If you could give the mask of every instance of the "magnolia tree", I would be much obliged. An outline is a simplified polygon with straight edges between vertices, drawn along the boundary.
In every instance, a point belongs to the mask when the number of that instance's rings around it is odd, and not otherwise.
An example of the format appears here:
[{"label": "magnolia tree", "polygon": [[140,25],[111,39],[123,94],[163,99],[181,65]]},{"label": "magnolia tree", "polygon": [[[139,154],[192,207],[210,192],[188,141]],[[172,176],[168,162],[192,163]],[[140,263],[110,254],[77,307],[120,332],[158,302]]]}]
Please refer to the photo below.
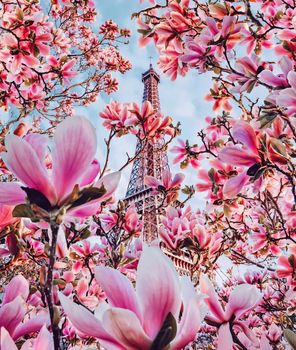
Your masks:
[{"label": "magnolia tree", "polygon": [[[146,1],[147,8],[131,16],[138,19],[140,46],[153,42],[159,53],[159,68],[174,80],[179,75],[190,74],[190,69],[212,74],[213,86],[204,98],[213,104],[213,117],[206,117],[206,128],[197,131],[197,142],[180,139],[170,146],[180,131],[171,118],[154,112],[149,101],[143,104],[110,102],[97,117],[106,130],[104,158],[97,159],[97,134],[93,124],[83,117],[72,116],[73,106],[91,104],[101,92],[112,93],[118,86],[111,73],[117,71],[124,73],[131,65],[121,56],[118,45],[131,34],[111,21],[98,25],[93,1],[52,1],[48,4],[36,0],[1,1],[1,44],[0,48],[1,74],[1,104],[10,116],[9,121],[2,124],[0,203],[1,274],[0,337],[1,350],[124,349],[135,350],[232,349],[277,350],[296,348],[295,320],[296,220],[296,176],[295,159],[296,74],[295,70],[296,4],[293,0],[247,1],[206,1],[188,0]],[[189,167],[196,171],[196,187],[186,186],[183,175],[165,172],[162,180],[147,176],[145,180],[154,195],[161,197],[162,220],[158,239],[149,246],[139,239],[144,224],[135,207],[115,198],[114,193],[120,181],[120,172],[142,153],[148,143],[156,142],[160,138],[164,140],[163,147],[176,154],[174,161],[184,171]],[[137,153],[129,155],[115,172],[109,171],[113,140],[128,136],[138,141]],[[192,264],[191,278],[178,275],[172,263],[159,246],[169,253],[190,255]],[[194,193],[204,192],[207,200],[206,210],[193,211],[187,202],[194,201]]]}]

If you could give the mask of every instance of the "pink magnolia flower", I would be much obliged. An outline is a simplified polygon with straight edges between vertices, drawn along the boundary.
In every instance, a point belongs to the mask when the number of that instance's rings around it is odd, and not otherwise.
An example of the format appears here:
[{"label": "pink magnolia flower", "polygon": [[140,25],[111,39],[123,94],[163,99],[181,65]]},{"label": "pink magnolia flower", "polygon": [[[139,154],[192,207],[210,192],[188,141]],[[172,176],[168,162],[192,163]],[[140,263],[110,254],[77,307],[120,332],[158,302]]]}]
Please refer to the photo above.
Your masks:
[{"label": "pink magnolia flower", "polygon": [[291,87],[281,90],[277,98],[276,97],[276,101],[278,105],[286,108],[289,116],[295,115],[296,111],[296,72],[292,70],[287,74],[287,79]]},{"label": "pink magnolia flower", "polygon": [[190,146],[188,142],[189,141],[183,141],[182,139],[178,139],[178,145],[173,147],[172,147],[170,151],[177,154],[173,161],[174,164],[181,163],[181,167],[186,167],[184,166],[190,165],[194,168],[197,168],[200,164],[200,163],[197,158],[198,158],[198,147],[196,146]]},{"label": "pink magnolia flower", "polygon": [[21,275],[17,275],[6,285],[0,309],[0,328],[5,329],[5,331],[9,333],[11,337],[15,340],[26,334],[39,331],[44,324],[48,322],[49,318],[46,314],[34,316],[30,319],[24,321],[27,309],[25,302],[29,295],[29,284],[25,278]]},{"label": "pink magnolia flower", "polygon": [[[157,345],[157,336],[166,321],[175,319],[177,323],[177,333],[175,337],[162,339],[168,343],[162,345],[169,345],[169,349],[173,350],[182,349],[194,339],[206,311],[201,297],[197,295],[192,284],[187,277],[182,278],[180,283],[178,276],[170,260],[157,248],[150,247],[143,250],[138,267],[136,291],[132,286],[131,282],[117,270],[101,266],[95,269],[96,278],[106,293],[109,303],[102,304],[94,315],[83,307],[76,304],[61,294],[60,299],[65,312],[74,326],[82,333],[99,339],[101,343],[107,350],[134,349],[148,350]],[[169,328],[163,333],[169,335]]]},{"label": "pink magnolia flower", "polygon": [[[39,193],[36,204],[40,206],[45,210],[50,211],[63,206],[66,199],[72,192],[75,185],[89,185],[94,179],[93,169],[97,143],[95,129],[87,119],[80,117],[72,117],[63,121],[56,129],[53,139],[52,162],[52,171],[46,168],[45,161],[46,138],[39,135],[31,135],[28,139],[23,139],[14,135],[7,136],[5,140],[5,145],[8,152],[0,154],[7,167],[25,186],[23,187],[18,183],[0,183],[0,203],[5,204],[14,205],[21,204],[26,202],[26,196],[30,197],[30,191],[38,191]],[[105,194],[98,199],[74,207],[68,214],[72,216],[76,215],[82,217],[91,215],[97,211],[97,203],[110,197],[117,187],[120,177],[120,173],[114,173],[108,175],[94,183],[93,188],[100,188],[103,184],[106,190]],[[41,194],[45,197],[40,199]]]},{"label": "pink magnolia flower", "polygon": [[[25,342],[20,349],[21,350],[54,350],[53,340],[52,336],[47,329],[46,326],[43,326],[36,339],[30,339]],[[18,348],[14,342],[10,335],[4,327],[2,327],[0,331],[0,342],[1,350],[18,350]]]},{"label": "pink magnolia flower", "polygon": [[[260,163],[261,159],[258,150],[258,143],[256,134],[254,130],[250,125],[243,121],[238,121],[233,125],[232,132],[233,138],[241,143],[244,147],[240,147],[237,145],[231,146],[227,146],[219,152],[219,159],[224,162],[230,164],[237,166],[249,167],[249,169],[256,164]],[[240,192],[244,185],[248,182],[249,177],[246,170],[240,174],[227,180],[224,185],[223,192],[225,198],[233,198]]]},{"label": "pink magnolia flower", "polygon": [[206,317],[219,327],[218,334],[218,345],[217,350],[221,350],[232,349],[233,344],[233,340],[230,329],[234,325],[245,333],[252,340],[256,338],[244,323],[239,320],[246,312],[254,308],[262,300],[262,295],[255,286],[244,284],[236,286],[229,296],[229,299],[225,309],[221,305],[218,299],[218,297],[210,281],[207,276],[202,274],[200,280],[200,286],[201,292],[207,295],[209,297],[205,301],[209,307],[211,314]]},{"label": "pink magnolia flower", "polygon": [[185,175],[181,173],[177,173],[173,178],[171,173],[169,170],[165,170],[163,173],[162,177],[162,181],[152,176],[145,176],[144,182],[148,187],[152,188],[154,194],[158,194],[160,192],[165,193],[168,204],[169,203],[173,201],[177,198],[178,194],[178,192],[185,177]]}]

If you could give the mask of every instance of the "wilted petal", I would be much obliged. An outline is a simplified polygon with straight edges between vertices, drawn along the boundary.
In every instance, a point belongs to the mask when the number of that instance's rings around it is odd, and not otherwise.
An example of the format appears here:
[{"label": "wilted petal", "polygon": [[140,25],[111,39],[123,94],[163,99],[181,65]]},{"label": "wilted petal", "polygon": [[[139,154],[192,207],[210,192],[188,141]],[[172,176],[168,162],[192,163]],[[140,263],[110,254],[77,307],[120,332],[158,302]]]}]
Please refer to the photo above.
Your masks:
[{"label": "wilted petal", "polygon": [[239,166],[251,166],[259,161],[260,159],[259,157],[249,153],[235,146],[229,146],[222,149],[219,153],[218,158],[223,162],[234,165]]},{"label": "wilted petal", "polygon": [[95,270],[95,276],[97,281],[103,289],[108,299],[112,306],[117,308],[128,309],[134,312],[141,321],[142,319],[141,314],[138,303],[136,294],[132,284],[127,278],[118,271],[110,267],[98,266]]},{"label": "wilted petal", "polygon": [[144,330],[150,338],[154,338],[160,329],[169,312],[177,319],[179,314],[181,301],[180,287],[178,275],[172,263],[159,248],[150,247],[143,250],[138,266],[136,290],[142,309]]},{"label": "wilted petal", "polygon": [[27,280],[21,275],[18,275],[13,278],[7,285],[5,289],[2,305],[6,304],[12,301],[19,296],[22,296],[25,301],[28,297],[29,293],[29,284]]},{"label": "wilted petal", "polygon": [[219,323],[224,321],[225,319],[225,313],[219,301],[216,293],[212,285],[212,284],[207,276],[203,274],[201,274],[200,281],[200,289],[202,293],[208,296],[208,297],[205,301],[209,307],[211,312],[215,317],[215,321]]},{"label": "wilted petal", "polygon": [[192,283],[187,276],[181,278],[183,309],[182,317],[180,322],[178,325],[178,329],[176,337],[171,344],[170,349],[175,350],[181,350],[188,344],[194,340],[203,320],[206,313],[208,309],[204,301],[202,296],[198,296]]},{"label": "wilted petal", "polygon": [[54,148],[52,153],[53,163],[53,178],[59,202],[68,194],[72,191],[75,185],[80,183],[81,179],[93,160],[96,152],[97,144],[96,134],[93,126],[87,119],[80,117],[72,117],[64,120],[56,129],[54,136]]},{"label": "wilted petal", "polygon": [[0,331],[0,349],[3,350],[18,350],[16,345],[15,344],[13,340],[7,331],[3,326]]},{"label": "wilted petal", "polygon": [[132,311],[124,309],[116,308],[112,308],[104,312],[103,319],[103,323],[106,330],[123,346],[125,350],[149,350],[152,342],[149,338],[145,333],[142,327],[138,318]]},{"label": "wilted petal", "polygon": [[22,182],[27,186],[33,189],[35,189],[41,192],[52,202],[54,199],[54,191],[48,177],[47,171],[45,167],[41,162],[32,146],[24,140],[14,135],[8,135],[5,139],[5,144],[7,152],[1,154],[2,158],[6,165],[13,174]]},{"label": "wilted petal", "polygon": [[230,199],[236,197],[239,192],[240,192],[244,185],[248,182],[249,176],[248,177],[244,171],[242,174],[238,175],[227,180],[224,185],[223,190],[223,194],[225,198]]},{"label": "wilted petal", "polygon": [[217,350],[231,350],[233,347],[233,342],[232,335],[231,335],[229,323],[225,323],[221,325],[218,331],[218,343]]},{"label": "wilted petal", "polygon": [[232,315],[235,315],[237,319],[241,316],[247,311],[254,307],[259,303],[262,298],[262,294],[258,290],[256,287],[248,284],[242,284],[237,286],[236,286],[230,295],[228,303],[226,307],[226,317],[229,321]]}]

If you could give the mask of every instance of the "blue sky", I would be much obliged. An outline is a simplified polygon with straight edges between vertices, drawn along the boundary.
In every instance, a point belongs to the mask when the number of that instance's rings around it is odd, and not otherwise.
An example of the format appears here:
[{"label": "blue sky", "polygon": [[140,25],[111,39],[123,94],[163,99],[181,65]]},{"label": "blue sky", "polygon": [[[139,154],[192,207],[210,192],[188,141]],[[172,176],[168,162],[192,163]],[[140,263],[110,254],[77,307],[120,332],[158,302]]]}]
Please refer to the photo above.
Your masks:
[{"label": "blue sky", "polygon": [[[144,7],[137,0],[99,0],[97,6],[99,13],[99,21],[112,18],[119,26],[128,28],[132,30],[132,36],[129,44],[124,46],[121,51],[132,63],[133,69],[124,75],[118,75],[120,86],[118,93],[108,96],[101,96],[94,105],[87,108],[88,115],[97,115],[104,107],[104,103],[108,102],[111,98],[123,102],[134,101],[138,103],[142,102],[143,86],[141,80],[141,74],[148,69],[149,63],[149,56],[153,56],[154,67],[159,71],[156,64],[158,55],[152,44],[145,48],[139,48],[137,44],[138,35],[135,20],[131,21],[131,14]],[[185,77],[180,77],[173,83],[168,77],[161,74],[161,80],[159,88],[161,107],[163,114],[172,116],[175,122],[180,121],[182,125],[182,133],[181,137],[196,142],[196,132],[204,126],[204,118],[208,115],[212,115],[211,105],[203,100],[211,85],[211,79],[205,75],[198,75],[196,71],[192,71]],[[135,148],[135,140],[131,138],[118,139],[113,148],[113,156],[110,164],[113,169],[117,169],[122,162],[125,152],[133,153]],[[119,191],[119,197],[124,195],[131,169],[129,167],[123,173],[122,182]],[[197,183],[196,172],[186,170],[186,183]],[[202,198],[195,198],[195,206],[204,205]],[[176,172],[180,171],[178,168],[171,165],[172,172]],[[173,159],[169,152],[169,160]],[[100,136],[101,127],[98,131]]]}]

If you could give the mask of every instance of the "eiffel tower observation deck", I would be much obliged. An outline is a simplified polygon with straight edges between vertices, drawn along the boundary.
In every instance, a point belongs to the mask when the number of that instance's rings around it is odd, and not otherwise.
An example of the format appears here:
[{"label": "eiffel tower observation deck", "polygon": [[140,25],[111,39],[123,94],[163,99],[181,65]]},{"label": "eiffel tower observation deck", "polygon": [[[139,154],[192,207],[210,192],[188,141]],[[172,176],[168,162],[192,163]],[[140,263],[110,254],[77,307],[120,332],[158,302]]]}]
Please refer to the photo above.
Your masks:
[{"label": "eiffel tower observation deck", "polygon": [[[134,161],[128,186],[125,199],[126,203],[130,204],[134,203],[143,222],[142,235],[141,237],[144,242],[149,243],[158,238],[159,230],[161,223],[161,215],[163,210],[159,209],[161,201],[160,197],[151,193],[151,189],[145,185],[144,180],[146,175],[153,176],[161,181],[164,171],[169,170],[168,159],[165,147],[164,148],[165,141],[162,137],[156,142],[148,142],[138,156]],[[150,101],[153,107],[155,113],[160,112],[160,102],[158,88],[160,77],[154,69],[151,63],[149,68],[146,72],[142,74],[142,81],[144,85],[143,102]],[[172,259],[179,273],[189,275],[192,268],[192,263],[191,259],[183,254],[177,256],[163,247],[164,252]],[[136,148],[136,154],[143,148],[141,141],[138,141]]]}]

